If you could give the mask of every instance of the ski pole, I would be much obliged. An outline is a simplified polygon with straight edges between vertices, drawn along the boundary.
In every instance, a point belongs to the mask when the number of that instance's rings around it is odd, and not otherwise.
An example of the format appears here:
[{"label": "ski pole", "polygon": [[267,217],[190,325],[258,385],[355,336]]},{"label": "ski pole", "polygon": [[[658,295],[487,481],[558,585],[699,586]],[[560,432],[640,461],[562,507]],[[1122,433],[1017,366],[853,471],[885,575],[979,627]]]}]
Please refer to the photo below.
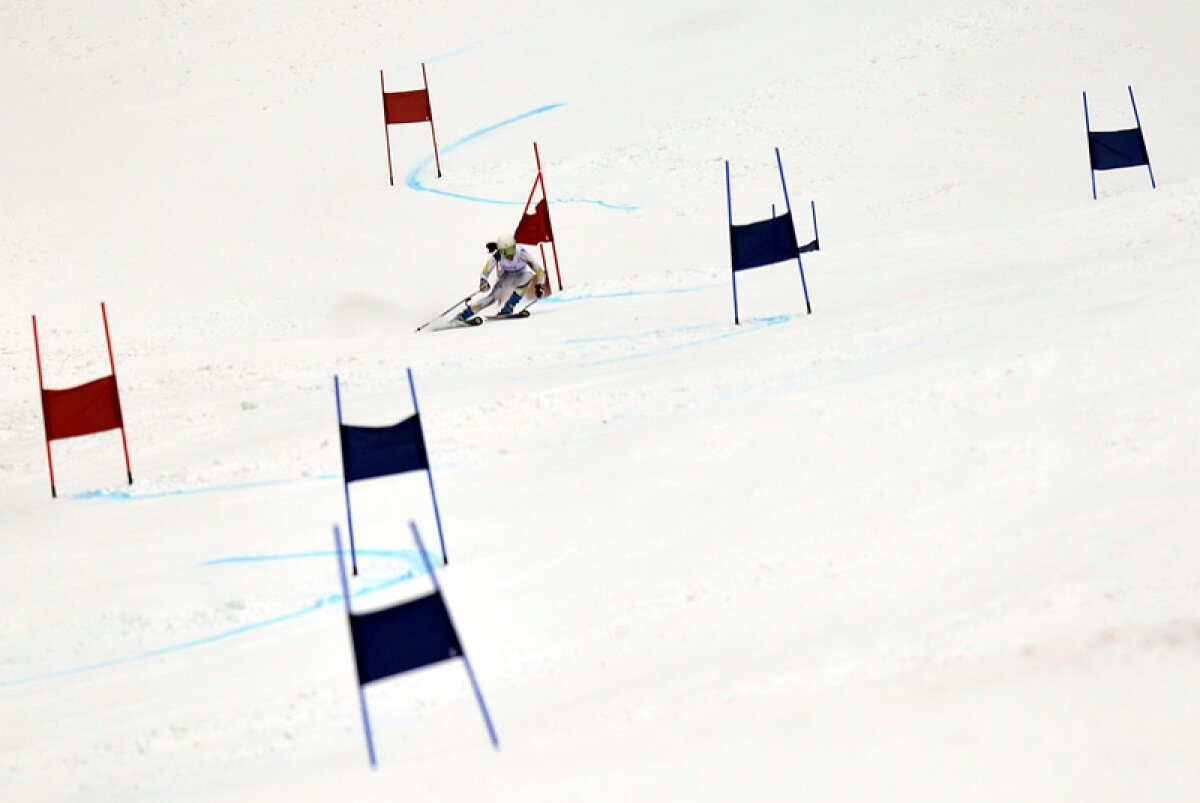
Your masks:
[{"label": "ski pole", "polygon": [[435,321],[439,320],[459,306],[465,303],[475,295],[472,293],[460,300],[450,307],[445,310],[434,318],[418,327],[415,331],[420,331]]}]

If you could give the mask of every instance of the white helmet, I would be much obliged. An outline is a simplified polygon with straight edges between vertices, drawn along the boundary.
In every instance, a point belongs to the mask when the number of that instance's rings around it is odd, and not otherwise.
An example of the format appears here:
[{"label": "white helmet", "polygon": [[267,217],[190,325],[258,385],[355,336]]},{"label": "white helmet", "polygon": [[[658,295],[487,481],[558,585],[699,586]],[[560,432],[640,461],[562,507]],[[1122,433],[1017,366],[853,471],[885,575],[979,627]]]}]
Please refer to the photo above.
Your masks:
[{"label": "white helmet", "polygon": [[514,237],[510,234],[504,234],[496,238],[495,242],[498,251],[505,256],[512,256],[516,250],[516,243]]}]

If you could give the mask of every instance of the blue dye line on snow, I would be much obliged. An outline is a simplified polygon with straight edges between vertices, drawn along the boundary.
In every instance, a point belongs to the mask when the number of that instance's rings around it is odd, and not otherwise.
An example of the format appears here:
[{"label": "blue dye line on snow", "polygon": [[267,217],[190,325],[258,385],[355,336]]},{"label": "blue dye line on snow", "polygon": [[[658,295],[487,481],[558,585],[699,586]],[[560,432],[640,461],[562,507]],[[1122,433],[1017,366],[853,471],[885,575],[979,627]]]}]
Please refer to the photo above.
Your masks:
[{"label": "blue dye line on snow", "polygon": [[439,62],[459,55],[475,47],[479,42],[471,44],[437,54],[433,56],[425,57],[422,61],[413,62],[406,66],[419,66],[423,63],[427,64]]},{"label": "blue dye line on snow", "polygon": [[[342,594],[335,593],[319,599],[308,606],[202,637],[132,655],[65,669],[57,670],[17,680],[0,681],[0,689],[30,684],[39,681],[60,678],[115,667],[170,654],[217,642],[305,616],[343,602]],[[409,570],[404,574],[373,582],[351,593],[351,599],[362,597],[391,587],[426,574],[425,564],[416,550],[357,550],[355,554],[402,559],[409,563]],[[201,566],[275,561],[317,557],[329,559],[337,553],[331,551],[273,555],[232,557],[205,562]],[[434,556],[429,558],[432,565]]]},{"label": "blue dye line on snow", "polygon": [[[439,189],[423,183],[420,175],[434,165],[434,156],[429,156],[419,160],[406,177],[405,182],[410,189],[477,203],[512,206],[524,205],[524,201],[514,201],[476,196]],[[441,153],[449,153],[479,138],[487,135],[501,128],[561,107],[563,103],[553,103],[523,113],[477,130],[461,138],[441,149]],[[633,211],[636,206],[625,204],[616,204],[601,200],[574,198],[568,199],[551,199],[551,203],[584,203],[621,211]]]},{"label": "blue dye line on snow", "polygon": [[[204,562],[201,566],[254,563],[311,558],[324,558],[337,554],[327,550],[298,553],[292,553],[273,555],[262,555],[240,556],[216,559]],[[424,563],[420,558],[419,553],[414,550],[355,549],[355,555],[360,556],[390,558],[401,559],[420,569],[420,574],[425,574]],[[341,595],[335,595],[338,600]]]}]

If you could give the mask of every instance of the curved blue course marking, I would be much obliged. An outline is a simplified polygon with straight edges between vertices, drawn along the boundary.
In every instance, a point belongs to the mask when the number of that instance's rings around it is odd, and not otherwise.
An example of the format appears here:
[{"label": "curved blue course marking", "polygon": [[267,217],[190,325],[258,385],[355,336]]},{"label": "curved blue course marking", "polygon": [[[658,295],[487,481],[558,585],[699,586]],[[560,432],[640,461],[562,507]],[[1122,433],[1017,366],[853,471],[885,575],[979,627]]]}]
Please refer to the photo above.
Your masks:
[{"label": "curved blue course marking", "polygon": [[422,57],[417,60],[398,65],[400,69],[419,68],[423,64],[431,64],[450,59],[469,51],[481,45],[485,45],[495,40],[488,38],[484,38],[468,44],[430,56],[426,56]]},{"label": "curved blue course marking", "polygon": [[[57,670],[21,679],[0,682],[0,688],[6,688],[124,665],[151,658],[170,654],[220,641],[304,616],[342,602],[342,594],[335,593],[319,599],[304,607],[206,636],[132,655],[65,669]],[[397,559],[407,562],[409,567],[405,573],[380,580],[363,582],[362,587],[350,594],[351,598],[359,598],[391,587],[426,574],[425,562],[416,550],[357,550],[357,554]],[[308,558],[330,558],[337,553],[331,551],[272,555],[238,556],[213,560],[200,564],[204,566],[251,563]]]},{"label": "curved blue course marking", "polygon": [[[521,201],[511,201],[473,196],[441,190],[421,183],[420,174],[434,164],[434,156],[427,156],[417,162],[406,178],[405,183],[411,189],[469,201],[502,205],[522,205]],[[560,107],[561,103],[546,105],[515,116],[475,131],[442,148],[442,153],[449,153],[470,142],[506,126]]]},{"label": "curved blue course marking", "polygon": [[[512,206],[524,205],[524,201],[515,201],[477,196],[453,192],[436,188],[423,183],[420,176],[434,164],[434,156],[428,156],[417,162],[405,179],[406,186],[417,191],[427,192],[470,202]],[[504,127],[543,113],[562,107],[563,103],[553,103],[529,111],[477,130],[461,138],[441,149],[442,153],[450,153],[462,146]],[[616,204],[600,200],[572,198],[570,199],[551,199],[551,203],[585,203],[621,211],[635,211],[636,206],[625,204]]]},{"label": "curved blue course marking", "polygon": [[429,64],[439,62],[454,57],[470,50],[477,46],[481,42],[476,42],[471,44],[437,54],[432,56],[426,57],[421,61],[413,62],[405,66],[419,66],[423,63]]},{"label": "curved blue course marking", "polygon": [[[297,553],[290,553],[270,555],[262,555],[240,556],[216,559],[204,562],[201,566],[254,563],[311,558],[324,558],[334,556],[335,552],[326,550]],[[424,562],[417,551],[411,550],[356,549],[355,553],[359,556],[390,558],[403,560],[419,570],[418,574],[425,575]],[[340,599],[340,595],[336,595],[336,599]],[[408,580],[408,574],[403,578]]]}]

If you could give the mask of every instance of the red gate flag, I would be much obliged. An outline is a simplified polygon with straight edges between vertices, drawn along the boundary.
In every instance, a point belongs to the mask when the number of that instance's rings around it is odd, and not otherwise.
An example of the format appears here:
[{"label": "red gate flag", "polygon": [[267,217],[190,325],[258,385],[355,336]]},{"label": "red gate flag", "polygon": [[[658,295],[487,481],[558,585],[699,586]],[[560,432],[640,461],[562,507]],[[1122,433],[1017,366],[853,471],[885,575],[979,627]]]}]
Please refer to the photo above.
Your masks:
[{"label": "red gate flag", "polygon": [[384,93],[384,105],[386,122],[388,125],[431,121],[431,113],[427,90],[413,90],[401,92]]},{"label": "red gate flag", "polygon": [[50,441],[97,433],[122,427],[123,423],[117,386],[115,376],[107,376],[72,388],[57,390],[45,389],[41,391],[46,440]]},{"label": "red gate flag", "polygon": [[394,185],[394,181],[388,125],[427,122],[430,126],[438,177],[441,177],[440,160],[434,127],[425,65],[422,63],[424,89],[395,92],[387,92],[384,83],[383,70],[380,71],[382,99],[384,111],[385,133],[390,183]]},{"label": "red gate flag", "polygon": [[129,485],[133,482],[117,382],[112,348],[105,305],[102,301],[101,308],[110,365],[111,374],[73,387],[62,389],[47,389],[44,383],[36,316],[32,316],[34,340],[52,497],[57,495],[50,441],[98,433],[114,429],[120,429]]},{"label": "red gate flag", "polygon": [[[537,173],[521,217],[514,233],[514,240],[523,244],[540,246],[543,265],[546,265],[544,243],[550,242],[553,256],[559,291],[563,289],[556,246],[549,211],[547,196],[537,143],[535,141],[534,148]],[[534,196],[540,187],[542,196],[530,212]],[[543,285],[546,295],[550,295],[551,289],[547,270],[547,277]]]},{"label": "red gate flag", "polygon": [[517,242],[531,245],[535,245],[547,242],[553,242],[553,235],[546,198],[537,201],[533,213],[523,214],[514,234],[514,238]]}]

